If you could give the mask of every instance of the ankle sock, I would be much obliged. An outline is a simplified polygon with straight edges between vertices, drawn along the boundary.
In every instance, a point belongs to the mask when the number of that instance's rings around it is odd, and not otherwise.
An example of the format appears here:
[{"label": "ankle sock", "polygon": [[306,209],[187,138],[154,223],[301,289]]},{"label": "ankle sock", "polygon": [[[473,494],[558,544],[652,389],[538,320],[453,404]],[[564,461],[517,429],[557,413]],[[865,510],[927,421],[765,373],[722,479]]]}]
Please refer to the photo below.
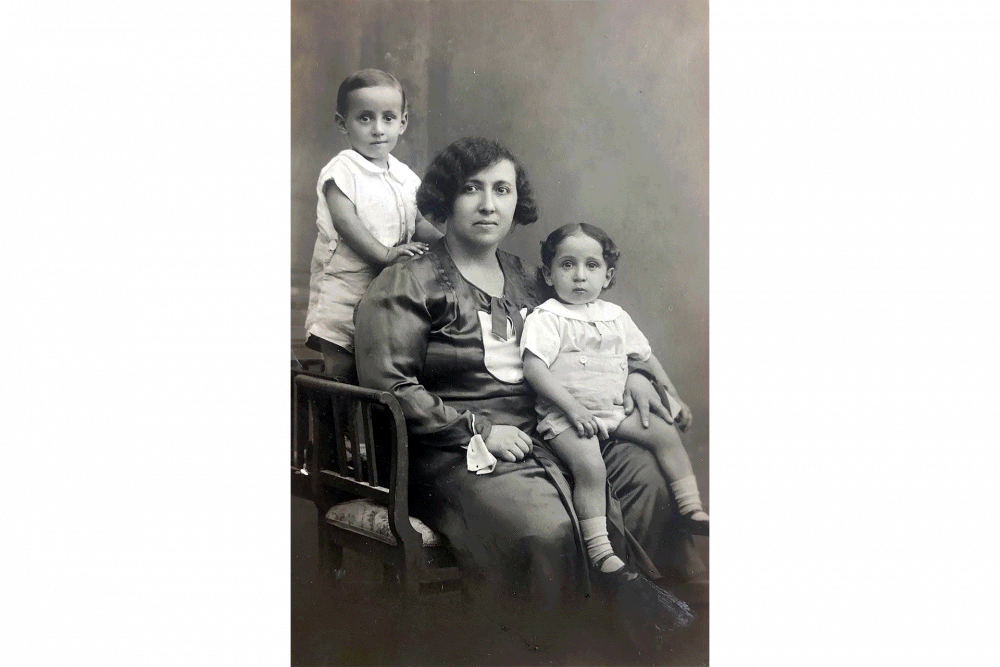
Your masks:
[{"label": "ankle sock", "polygon": [[704,511],[701,502],[696,480],[692,474],[687,476],[669,484],[676,500],[680,514],[687,516],[697,511]]},{"label": "ankle sock", "polygon": [[580,519],[580,526],[587,552],[593,566],[597,567],[603,572],[612,572],[624,567],[625,563],[619,558],[615,554],[608,537],[606,517],[600,516],[587,519]]}]

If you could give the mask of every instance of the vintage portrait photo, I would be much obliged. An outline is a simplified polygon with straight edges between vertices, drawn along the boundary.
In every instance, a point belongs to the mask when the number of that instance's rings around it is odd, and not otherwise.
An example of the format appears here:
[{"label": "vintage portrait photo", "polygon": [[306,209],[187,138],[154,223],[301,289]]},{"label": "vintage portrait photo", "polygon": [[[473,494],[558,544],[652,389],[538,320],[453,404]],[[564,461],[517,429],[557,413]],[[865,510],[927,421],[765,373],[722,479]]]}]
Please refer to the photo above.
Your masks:
[{"label": "vintage portrait photo", "polygon": [[709,594],[709,60],[709,10],[706,0],[621,3],[584,0],[458,1],[294,0],[291,6],[291,340],[293,374],[291,664],[708,664]]}]

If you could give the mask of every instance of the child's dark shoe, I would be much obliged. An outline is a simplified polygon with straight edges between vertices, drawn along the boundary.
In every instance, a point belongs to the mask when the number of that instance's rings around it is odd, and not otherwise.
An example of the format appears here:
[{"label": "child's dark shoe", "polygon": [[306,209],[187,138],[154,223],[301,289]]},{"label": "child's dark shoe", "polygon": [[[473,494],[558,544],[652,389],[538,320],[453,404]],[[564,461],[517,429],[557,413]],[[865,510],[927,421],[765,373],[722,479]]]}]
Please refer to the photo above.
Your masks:
[{"label": "child's dark shoe", "polygon": [[709,515],[702,510],[698,510],[685,515],[680,515],[681,531],[692,535],[709,536]]}]

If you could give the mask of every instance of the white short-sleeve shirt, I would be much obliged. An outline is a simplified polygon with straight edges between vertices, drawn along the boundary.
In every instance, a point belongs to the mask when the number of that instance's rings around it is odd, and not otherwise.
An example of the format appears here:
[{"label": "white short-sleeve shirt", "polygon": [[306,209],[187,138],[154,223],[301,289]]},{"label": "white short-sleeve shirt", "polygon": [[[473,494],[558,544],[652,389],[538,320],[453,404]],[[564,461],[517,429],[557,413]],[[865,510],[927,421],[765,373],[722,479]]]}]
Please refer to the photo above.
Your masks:
[{"label": "white short-sleeve shirt", "polygon": [[324,190],[331,180],[354,205],[361,221],[378,241],[390,247],[409,242],[413,238],[417,213],[416,192],[420,184],[420,178],[403,163],[389,154],[387,170],[377,166],[351,148],[336,155],[321,171],[316,184],[318,233],[311,265],[310,298],[305,327],[308,335],[314,335],[352,351],[354,334],[353,311],[377,271],[342,241],[333,225]]}]

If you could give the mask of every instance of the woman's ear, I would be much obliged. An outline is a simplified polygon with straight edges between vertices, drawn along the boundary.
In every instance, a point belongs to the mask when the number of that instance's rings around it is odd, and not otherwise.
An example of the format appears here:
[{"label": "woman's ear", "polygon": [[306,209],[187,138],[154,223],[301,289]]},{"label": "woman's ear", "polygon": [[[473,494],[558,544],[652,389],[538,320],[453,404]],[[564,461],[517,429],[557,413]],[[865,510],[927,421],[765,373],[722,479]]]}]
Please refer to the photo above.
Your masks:
[{"label": "woman's ear", "polygon": [[609,286],[614,276],[615,268],[613,267],[608,267],[606,274],[606,278],[603,285],[603,289],[607,289]]},{"label": "woman's ear", "polygon": [[343,134],[347,135],[346,123],[346,119],[339,112],[335,114],[335,122],[339,130]]},{"label": "woman's ear", "polygon": [[551,287],[553,286],[553,281],[551,275],[550,269],[546,266],[542,266],[541,269],[542,275],[546,284]]}]

